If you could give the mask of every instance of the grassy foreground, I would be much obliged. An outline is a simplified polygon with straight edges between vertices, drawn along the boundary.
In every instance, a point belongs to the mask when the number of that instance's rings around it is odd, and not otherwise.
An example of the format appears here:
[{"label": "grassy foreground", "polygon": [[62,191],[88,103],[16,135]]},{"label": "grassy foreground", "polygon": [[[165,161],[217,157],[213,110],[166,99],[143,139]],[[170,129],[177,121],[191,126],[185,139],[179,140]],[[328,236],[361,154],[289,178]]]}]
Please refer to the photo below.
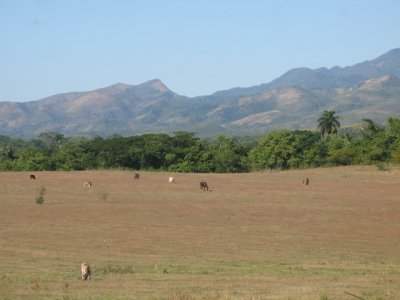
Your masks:
[{"label": "grassy foreground", "polygon": [[[35,172],[37,180],[31,180],[26,172],[12,172],[0,173],[0,299],[319,299],[389,299],[400,299],[400,170],[379,171],[374,167],[342,167],[336,168],[241,174],[176,174],[143,172],[139,180],[134,180],[132,172],[116,171],[72,172]],[[84,261],[92,265],[93,273],[91,281],[80,282],[80,263]],[[204,192],[199,189],[199,181],[207,181],[212,191]],[[42,204],[37,204],[35,200],[43,187]],[[83,187],[84,180],[91,180],[93,184],[91,188]],[[308,186],[301,184],[304,177],[311,179]],[[175,177],[175,183],[167,183],[170,175]]]}]

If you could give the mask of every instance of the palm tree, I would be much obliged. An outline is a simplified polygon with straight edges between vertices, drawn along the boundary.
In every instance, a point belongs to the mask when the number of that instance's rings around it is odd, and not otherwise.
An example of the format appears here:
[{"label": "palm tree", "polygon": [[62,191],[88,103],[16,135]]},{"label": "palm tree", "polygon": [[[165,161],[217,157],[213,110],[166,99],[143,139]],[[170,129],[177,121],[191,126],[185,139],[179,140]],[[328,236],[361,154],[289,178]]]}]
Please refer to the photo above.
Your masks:
[{"label": "palm tree", "polygon": [[363,126],[360,127],[360,128],[364,134],[368,137],[371,137],[376,134],[383,131],[385,129],[370,119],[362,119]]},{"label": "palm tree", "polygon": [[322,115],[318,120],[318,127],[320,130],[321,134],[321,138],[325,136],[333,133],[337,133],[338,129],[340,128],[340,124],[338,120],[341,116],[335,116],[335,111],[333,110],[329,110],[331,111],[324,110],[326,111],[323,111]]}]

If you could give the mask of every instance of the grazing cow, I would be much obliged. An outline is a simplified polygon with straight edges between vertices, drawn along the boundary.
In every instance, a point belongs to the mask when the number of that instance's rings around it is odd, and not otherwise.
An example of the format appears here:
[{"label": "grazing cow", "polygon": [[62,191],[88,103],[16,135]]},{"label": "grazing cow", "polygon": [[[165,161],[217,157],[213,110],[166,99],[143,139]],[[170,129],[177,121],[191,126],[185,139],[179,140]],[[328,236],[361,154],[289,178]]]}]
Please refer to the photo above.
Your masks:
[{"label": "grazing cow", "polygon": [[85,181],[84,182],[83,187],[91,187],[92,186],[92,182],[87,180]]},{"label": "grazing cow", "polygon": [[31,174],[30,177],[30,179],[36,180],[36,178],[34,174]]},{"label": "grazing cow", "polygon": [[91,278],[91,270],[89,264],[86,263],[82,263],[81,266],[81,276],[82,280],[92,279]]},{"label": "grazing cow", "polygon": [[200,183],[200,189],[203,189],[201,190],[206,191],[207,190],[208,192],[209,188],[207,182],[203,181],[201,182]]},{"label": "grazing cow", "polygon": [[140,178],[140,174],[138,172],[134,172],[134,179],[139,179]]},{"label": "grazing cow", "polygon": [[303,184],[308,185],[309,185],[309,178],[308,177],[304,179],[303,180]]},{"label": "grazing cow", "polygon": [[169,177],[169,181],[168,179],[169,183],[173,183],[175,181],[174,177]]}]

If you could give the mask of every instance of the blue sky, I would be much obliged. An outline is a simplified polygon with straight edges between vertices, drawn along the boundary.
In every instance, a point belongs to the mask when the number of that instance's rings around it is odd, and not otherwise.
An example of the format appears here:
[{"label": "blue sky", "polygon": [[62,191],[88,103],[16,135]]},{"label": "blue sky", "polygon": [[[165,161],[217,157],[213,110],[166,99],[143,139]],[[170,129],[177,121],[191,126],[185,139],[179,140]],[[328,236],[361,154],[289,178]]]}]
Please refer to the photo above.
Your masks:
[{"label": "blue sky", "polygon": [[395,0],[222,0],[9,0],[0,0],[0,101],[27,101],[36,100],[59,93],[75,91],[87,91],[111,85],[118,82],[136,85],[155,78],[161,79],[170,89],[179,94],[189,96],[199,96],[234,87],[247,87],[269,82],[292,68],[299,67],[316,68],[320,67],[345,66],[372,59],[394,48],[400,48],[400,1]]}]

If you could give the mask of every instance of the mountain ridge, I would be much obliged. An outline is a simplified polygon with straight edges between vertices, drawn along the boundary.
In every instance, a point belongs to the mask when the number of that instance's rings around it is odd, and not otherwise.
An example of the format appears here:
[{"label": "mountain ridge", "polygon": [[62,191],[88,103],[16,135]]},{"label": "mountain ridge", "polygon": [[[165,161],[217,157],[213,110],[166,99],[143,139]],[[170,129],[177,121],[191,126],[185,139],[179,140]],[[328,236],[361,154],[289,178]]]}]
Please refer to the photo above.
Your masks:
[{"label": "mountain ridge", "polygon": [[45,131],[58,131],[67,135],[103,136],[112,134],[131,135],[149,133],[170,133],[181,130],[193,131],[201,135],[213,135],[218,133],[239,134],[258,134],[274,129],[304,129],[314,128],[321,111],[325,109],[335,109],[338,114],[343,116],[342,123],[351,123],[363,118],[370,118],[382,123],[389,115],[400,116],[400,49],[394,49],[372,60],[345,67],[320,68],[316,69],[300,68],[291,69],[271,82],[247,88],[235,88],[207,95],[190,98],[173,92],[159,79],[153,79],[137,85],[118,83],[91,91],[63,93],[28,102],[0,102],[0,135],[33,136]]},{"label": "mountain ridge", "polygon": [[[378,77],[386,75],[393,75],[400,76],[400,48],[395,48],[383,54],[372,60],[368,60],[351,66],[347,66],[343,67],[335,66],[331,68],[321,67],[316,69],[312,69],[304,67],[294,68],[286,72],[282,75],[268,83],[261,84],[255,86],[242,88],[238,87],[223,91],[219,91],[213,94],[216,96],[222,95],[226,97],[238,96],[242,94],[255,93],[274,88],[286,86],[298,86],[308,88],[325,88],[348,87],[369,78]],[[379,70],[375,70],[377,66]]]}]

